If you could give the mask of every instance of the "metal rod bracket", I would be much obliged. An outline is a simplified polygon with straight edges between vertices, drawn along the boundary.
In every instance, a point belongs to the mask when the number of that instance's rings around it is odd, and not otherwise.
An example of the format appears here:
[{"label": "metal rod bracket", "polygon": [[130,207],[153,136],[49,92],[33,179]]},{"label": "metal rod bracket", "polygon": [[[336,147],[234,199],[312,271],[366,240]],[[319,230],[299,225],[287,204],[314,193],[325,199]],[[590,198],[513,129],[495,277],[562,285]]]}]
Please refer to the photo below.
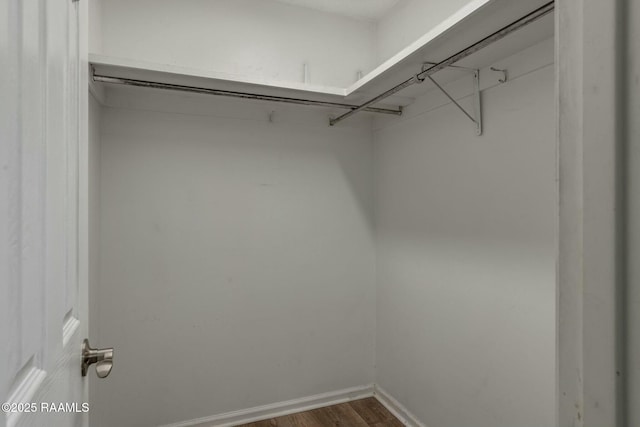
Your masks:
[{"label": "metal rod bracket", "polygon": [[481,136],[483,132],[482,117],[482,104],[481,100],[480,77],[480,71],[476,69],[473,76],[474,78],[474,95],[473,93],[474,101],[474,108],[475,116],[476,132],[477,136]]},{"label": "metal rod bracket", "polygon": [[479,79],[479,70],[475,69],[473,70],[474,86],[474,91],[473,96],[474,100],[474,114],[472,115],[457,101],[447,92],[445,88],[440,85],[432,76],[428,75],[426,77],[469,119],[476,125],[476,133],[478,136],[482,134],[482,116]]},{"label": "metal rod bracket", "polygon": [[508,71],[505,69],[499,69],[495,67],[490,67],[490,71],[491,70],[495,72],[499,72],[502,73],[503,77],[498,79],[498,82],[502,84],[506,83],[508,80]]}]

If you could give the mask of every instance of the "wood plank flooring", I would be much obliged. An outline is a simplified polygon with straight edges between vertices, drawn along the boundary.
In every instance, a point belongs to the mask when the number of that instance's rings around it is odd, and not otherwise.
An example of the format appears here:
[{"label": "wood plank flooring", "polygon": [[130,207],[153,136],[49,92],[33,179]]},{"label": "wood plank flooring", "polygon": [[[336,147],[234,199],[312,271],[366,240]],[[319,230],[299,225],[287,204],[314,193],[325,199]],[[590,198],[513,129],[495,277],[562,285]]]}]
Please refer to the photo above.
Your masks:
[{"label": "wood plank flooring", "polygon": [[235,427],[403,427],[402,423],[381,404],[374,397],[362,399],[299,413],[241,425]]}]

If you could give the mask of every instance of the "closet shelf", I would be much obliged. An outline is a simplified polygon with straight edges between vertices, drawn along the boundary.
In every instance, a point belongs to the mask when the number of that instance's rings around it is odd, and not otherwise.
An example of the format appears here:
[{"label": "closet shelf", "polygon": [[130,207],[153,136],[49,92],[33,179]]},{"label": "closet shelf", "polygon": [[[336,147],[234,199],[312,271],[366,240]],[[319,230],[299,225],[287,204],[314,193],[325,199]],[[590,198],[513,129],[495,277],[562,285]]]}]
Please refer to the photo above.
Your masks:
[{"label": "closet shelf", "polygon": [[[167,64],[152,63],[138,60],[94,54],[88,55],[94,74],[106,77],[217,90],[247,93],[275,97],[293,98],[319,102],[358,105],[397,85],[419,72],[425,62],[437,63],[549,2],[549,0],[474,0],[400,52],[377,67],[352,85],[344,88],[306,84],[301,82],[287,82],[259,79]],[[552,36],[554,28],[552,13],[536,22],[460,61],[459,65],[476,69],[485,67],[500,59],[522,50]],[[410,87],[389,97],[375,108],[387,109],[389,113],[400,112],[398,106],[410,105],[415,98],[434,88],[430,83]],[[438,72],[438,82],[445,83],[461,77],[460,72],[451,69]]]},{"label": "closet shelf", "polygon": [[188,86],[200,86],[235,91],[257,90],[261,89],[270,95],[278,95],[282,96],[299,95],[304,92],[314,94],[329,96],[335,98],[345,97],[346,89],[337,87],[313,85],[297,82],[289,82],[252,78],[208,70],[190,68],[169,64],[163,64],[137,60],[89,53],[89,61],[96,74],[105,76],[139,80],[144,80]]},{"label": "closet shelf", "polygon": [[[346,89],[346,100],[350,102],[361,103],[393,87],[419,72],[425,63],[438,63],[459,51],[548,3],[550,0],[473,0],[464,7],[410,45]],[[552,37],[554,33],[554,14],[550,14],[460,61],[456,64],[467,68],[480,69],[490,66],[496,62]],[[435,88],[430,83],[414,86],[388,98],[387,102],[406,106],[416,98]],[[451,69],[437,73],[439,83],[447,83],[461,78],[465,73]]]}]

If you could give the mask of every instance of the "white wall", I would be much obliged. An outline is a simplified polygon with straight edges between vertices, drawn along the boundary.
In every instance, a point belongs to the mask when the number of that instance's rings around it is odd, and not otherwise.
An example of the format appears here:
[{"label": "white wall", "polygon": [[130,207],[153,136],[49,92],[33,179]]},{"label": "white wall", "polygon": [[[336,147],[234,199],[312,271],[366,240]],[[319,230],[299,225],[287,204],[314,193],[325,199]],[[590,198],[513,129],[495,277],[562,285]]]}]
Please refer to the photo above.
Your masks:
[{"label": "white wall", "polygon": [[103,13],[102,8],[102,0],[88,0],[88,12],[89,20],[88,24],[89,32],[88,36],[89,38],[89,51],[93,53],[102,52],[103,48],[102,43],[102,17]]},{"label": "white wall", "polygon": [[[425,113],[415,110],[422,104],[420,99],[400,123],[386,124],[375,132],[377,272],[378,276],[377,301],[376,382],[430,427],[534,427],[554,425],[555,385],[555,202],[554,69],[549,65],[483,92],[484,135],[476,138],[473,126],[452,104]],[[548,41],[501,63],[513,72],[521,64],[538,57],[553,57],[553,44]]]},{"label": "white wall", "polygon": [[221,72],[241,76],[287,82],[303,82],[303,64],[308,63],[309,83],[345,87],[355,82],[358,69],[366,73],[375,66],[375,23],[353,19],[269,0],[135,0],[109,0],[102,4],[102,51],[94,53]]},{"label": "white wall", "polygon": [[469,0],[403,0],[377,23],[376,32],[376,60],[379,65],[419,38],[461,8],[470,2]]},{"label": "white wall", "polygon": [[[289,107],[276,109],[273,124],[267,121],[267,113],[273,106],[233,100],[212,100],[208,97],[168,95],[159,91],[136,90],[131,96],[120,90],[109,94],[108,104],[137,108],[104,108],[101,131],[101,264],[98,319],[101,342],[117,349],[113,373],[95,386],[92,398],[92,426],[155,426],[372,383],[373,379],[375,289],[372,225],[372,153],[370,123],[356,121],[340,128],[328,128],[324,112]],[[181,114],[137,109],[174,108],[182,103]]]}]

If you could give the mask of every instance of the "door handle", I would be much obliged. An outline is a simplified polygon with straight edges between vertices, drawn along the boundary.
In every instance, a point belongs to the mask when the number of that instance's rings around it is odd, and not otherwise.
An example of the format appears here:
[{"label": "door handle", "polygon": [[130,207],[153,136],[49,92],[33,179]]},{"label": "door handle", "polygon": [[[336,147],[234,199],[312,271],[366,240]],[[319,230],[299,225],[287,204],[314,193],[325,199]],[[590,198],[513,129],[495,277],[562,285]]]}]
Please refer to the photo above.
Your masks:
[{"label": "door handle", "polygon": [[112,369],[113,365],[113,355],[114,351],[113,348],[97,349],[91,348],[88,339],[83,340],[82,355],[82,377],[86,376],[88,371],[89,366],[95,363],[97,376],[100,378],[104,378],[108,376]]}]

